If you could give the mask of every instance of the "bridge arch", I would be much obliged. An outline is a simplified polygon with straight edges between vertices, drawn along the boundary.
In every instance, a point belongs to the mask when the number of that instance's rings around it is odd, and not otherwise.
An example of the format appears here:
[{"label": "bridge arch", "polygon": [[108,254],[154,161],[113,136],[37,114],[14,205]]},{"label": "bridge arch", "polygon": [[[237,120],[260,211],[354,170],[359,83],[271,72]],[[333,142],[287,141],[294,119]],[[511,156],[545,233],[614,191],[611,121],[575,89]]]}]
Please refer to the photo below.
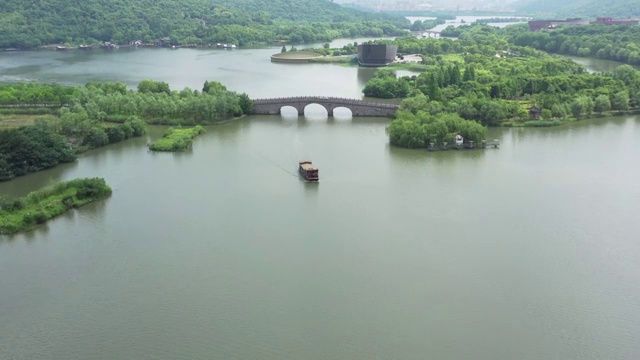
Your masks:
[{"label": "bridge arch", "polygon": [[278,110],[278,114],[279,114],[285,117],[291,117],[295,116],[295,117],[299,116],[299,111],[295,106],[289,105],[284,105]]},{"label": "bridge arch", "polygon": [[351,119],[353,116],[353,112],[351,108],[344,106],[336,106],[333,108],[332,115],[333,117],[341,119]]},{"label": "bridge arch", "polygon": [[325,105],[314,102],[310,102],[304,106],[301,115],[315,117],[333,116],[331,112]]},{"label": "bridge arch", "polygon": [[276,115],[281,114],[283,107],[292,107],[296,109],[299,116],[305,115],[305,110],[309,105],[316,104],[324,108],[327,112],[327,116],[333,116],[336,108],[340,114],[344,112],[341,108],[349,109],[352,117],[361,116],[373,116],[390,117],[394,115],[399,105],[373,102],[355,99],[338,98],[334,97],[311,96],[309,97],[295,97],[285,98],[257,99],[253,100],[255,114],[265,114]]}]

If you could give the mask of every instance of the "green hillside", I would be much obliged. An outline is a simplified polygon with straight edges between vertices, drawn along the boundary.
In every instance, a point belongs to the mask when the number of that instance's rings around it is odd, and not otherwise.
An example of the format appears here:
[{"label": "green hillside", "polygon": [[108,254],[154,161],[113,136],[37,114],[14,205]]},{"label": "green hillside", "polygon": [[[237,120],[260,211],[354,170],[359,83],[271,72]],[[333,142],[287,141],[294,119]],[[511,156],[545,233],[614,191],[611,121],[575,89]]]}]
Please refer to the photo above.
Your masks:
[{"label": "green hillside", "polygon": [[343,7],[329,0],[273,0],[269,1],[259,0],[216,0],[216,2],[231,9],[256,13],[262,12],[267,14],[273,19],[277,20],[300,21],[344,21],[367,20],[386,20],[398,23],[406,23],[405,17],[362,11],[351,8]]},{"label": "green hillside", "polygon": [[518,12],[539,16],[564,17],[585,17],[594,18],[598,16],[608,16],[624,18],[635,17],[640,17],[640,1],[636,0],[610,0],[606,1],[596,0],[567,0],[563,1],[551,0],[522,0],[514,4]]},{"label": "green hillside", "polygon": [[[203,44],[221,42],[233,42],[239,45],[268,43],[280,38],[295,43],[328,40],[345,35],[358,36],[383,33],[387,34],[400,31],[382,16],[341,7],[326,0],[256,0],[252,1],[206,0],[3,0],[0,4],[0,48],[31,48],[49,44],[76,44],[108,41],[120,44],[126,44],[134,40],[149,42],[157,38],[170,37],[173,44]],[[296,23],[318,21],[323,23],[302,31]]]}]

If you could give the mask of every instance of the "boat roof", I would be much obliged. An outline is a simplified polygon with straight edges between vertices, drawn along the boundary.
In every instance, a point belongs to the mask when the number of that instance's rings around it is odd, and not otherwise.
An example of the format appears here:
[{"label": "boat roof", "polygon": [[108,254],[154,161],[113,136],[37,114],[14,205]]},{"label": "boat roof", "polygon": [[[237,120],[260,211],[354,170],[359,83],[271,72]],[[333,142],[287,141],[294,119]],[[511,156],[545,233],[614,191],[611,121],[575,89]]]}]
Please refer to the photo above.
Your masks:
[{"label": "boat roof", "polygon": [[303,170],[307,171],[314,170],[319,170],[310,162],[312,161],[300,161],[300,166]]}]

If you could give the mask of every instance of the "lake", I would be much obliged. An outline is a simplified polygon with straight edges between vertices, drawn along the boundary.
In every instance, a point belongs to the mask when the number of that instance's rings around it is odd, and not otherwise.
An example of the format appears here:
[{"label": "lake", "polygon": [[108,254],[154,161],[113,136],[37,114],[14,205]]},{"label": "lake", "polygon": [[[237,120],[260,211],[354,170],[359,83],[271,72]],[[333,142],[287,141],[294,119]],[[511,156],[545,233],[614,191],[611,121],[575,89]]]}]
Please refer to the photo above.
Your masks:
[{"label": "lake", "polygon": [[[210,126],[187,153],[161,154],[149,152],[144,145],[160,137],[165,127],[151,127],[147,136],[83,153],[78,161],[0,184],[0,194],[16,197],[53,182],[81,177],[104,177],[113,190],[112,197],[64,215],[29,233],[0,238],[0,359],[60,360],[197,359],[559,359],[636,359],[640,354],[640,185],[640,167],[640,120],[636,116],[612,117],[541,129],[492,128],[488,133],[502,143],[500,149],[431,152],[390,147],[385,131],[388,118],[351,118],[348,112],[329,119],[322,108],[309,106],[305,116],[251,116],[226,125]],[[200,88],[205,80],[215,80],[253,97],[308,95],[358,97],[372,70],[321,64],[295,65],[270,63],[269,57],[277,48],[228,51],[213,49],[150,49],[80,52],[37,51],[0,54],[0,75],[3,80],[52,81],[73,84],[102,80],[121,81],[132,87],[145,78],[168,81],[173,88]],[[299,159],[310,159],[320,168],[320,183],[304,183],[296,172]]]},{"label": "lake", "polygon": [[[497,15],[495,16],[456,16],[456,18],[452,20],[445,20],[445,24],[440,24],[429,30],[432,31],[437,31],[439,32],[450,26],[457,27],[463,25],[469,25],[479,20],[485,19],[508,18],[512,18],[510,17]],[[436,17],[418,16],[407,16],[406,18],[412,23],[418,20],[424,21],[427,20],[434,20]],[[522,22],[499,22],[495,23],[488,23],[487,25],[501,28],[507,26],[516,24],[520,24]],[[519,18],[526,19],[528,18],[513,16],[513,18]]]}]

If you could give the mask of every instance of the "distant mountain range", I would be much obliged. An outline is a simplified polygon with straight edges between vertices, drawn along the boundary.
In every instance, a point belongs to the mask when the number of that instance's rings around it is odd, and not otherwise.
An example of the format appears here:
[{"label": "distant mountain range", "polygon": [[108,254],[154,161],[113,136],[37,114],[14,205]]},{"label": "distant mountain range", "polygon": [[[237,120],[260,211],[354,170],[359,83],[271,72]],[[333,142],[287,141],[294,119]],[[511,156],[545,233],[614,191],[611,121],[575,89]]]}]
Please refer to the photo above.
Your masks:
[{"label": "distant mountain range", "polygon": [[[359,8],[408,10],[420,11],[439,10],[474,10],[478,11],[505,10],[515,10],[520,13],[532,15],[539,17],[585,17],[594,18],[600,16],[621,17],[619,18],[640,17],[640,0],[507,0],[334,0],[335,2]],[[240,0],[243,2],[252,0]],[[234,0],[225,0],[231,2]]]},{"label": "distant mountain range", "polygon": [[605,16],[625,18],[636,17],[640,17],[640,1],[636,0],[521,0],[513,4],[518,12],[539,16],[556,17],[592,17]]}]

